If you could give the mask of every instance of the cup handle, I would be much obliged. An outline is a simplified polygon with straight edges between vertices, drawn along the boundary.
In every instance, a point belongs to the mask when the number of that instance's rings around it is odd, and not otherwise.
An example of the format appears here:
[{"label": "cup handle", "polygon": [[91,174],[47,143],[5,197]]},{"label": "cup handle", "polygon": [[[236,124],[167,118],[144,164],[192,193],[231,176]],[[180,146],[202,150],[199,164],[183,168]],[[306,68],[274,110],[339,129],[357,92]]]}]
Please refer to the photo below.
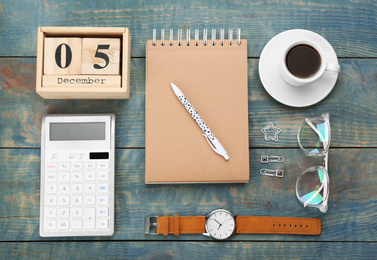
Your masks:
[{"label": "cup handle", "polygon": [[340,69],[340,65],[336,63],[328,63],[325,70],[327,72],[339,73]]}]

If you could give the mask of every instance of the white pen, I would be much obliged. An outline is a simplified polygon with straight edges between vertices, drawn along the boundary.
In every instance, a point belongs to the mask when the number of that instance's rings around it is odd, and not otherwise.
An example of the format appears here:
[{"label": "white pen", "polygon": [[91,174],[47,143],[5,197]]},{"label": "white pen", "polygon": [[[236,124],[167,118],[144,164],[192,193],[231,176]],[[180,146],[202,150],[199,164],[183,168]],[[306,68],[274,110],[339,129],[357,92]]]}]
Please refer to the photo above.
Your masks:
[{"label": "white pen", "polygon": [[181,91],[175,84],[171,82],[171,86],[175,94],[192,117],[196,122],[203,132],[203,134],[209,144],[214,151],[225,158],[225,160],[229,160],[229,157],[226,151],[208,127],[188,100]]}]

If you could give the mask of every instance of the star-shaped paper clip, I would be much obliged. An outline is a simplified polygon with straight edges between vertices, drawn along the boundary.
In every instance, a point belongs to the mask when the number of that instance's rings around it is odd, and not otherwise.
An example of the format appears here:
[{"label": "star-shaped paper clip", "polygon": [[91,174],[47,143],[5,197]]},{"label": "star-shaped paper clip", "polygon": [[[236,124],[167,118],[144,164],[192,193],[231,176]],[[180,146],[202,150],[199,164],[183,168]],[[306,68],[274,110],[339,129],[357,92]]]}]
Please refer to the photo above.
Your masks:
[{"label": "star-shaped paper clip", "polygon": [[[274,124],[270,122],[268,126],[264,128],[261,129],[261,130],[263,133],[266,141],[270,141],[271,140],[277,142],[278,142],[278,136],[281,132],[281,129],[274,126]],[[272,129],[276,132],[275,133],[273,137],[272,136],[268,136],[268,132],[267,131],[271,129]]]}]

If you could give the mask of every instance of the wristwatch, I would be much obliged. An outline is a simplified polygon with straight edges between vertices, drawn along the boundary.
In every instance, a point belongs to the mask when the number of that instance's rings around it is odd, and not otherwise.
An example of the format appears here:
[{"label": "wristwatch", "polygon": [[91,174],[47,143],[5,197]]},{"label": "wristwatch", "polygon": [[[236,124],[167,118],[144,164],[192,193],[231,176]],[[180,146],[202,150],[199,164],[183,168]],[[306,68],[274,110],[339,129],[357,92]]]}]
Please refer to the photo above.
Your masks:
[{"label": "wristwatch", "polygon": [[[145,234],[152,234],[157,235],[162,234],[166,236],[170,234],[177,236],[181,234],[202,234],[216,239],[223,240],[228,238],[234,234],[287,234],[310,235],[319,235],[321,232],[321,220],[314,218],[273,217],[257,216],[237,216],[224,209],[220,208],[204,216],[182,216],[174,215],[173,217],[165,216],[149,216],[145,218]],[[156,232],[151,232],[151,227],[156,227]],[[150,221],[155,218],[156,222]]]}]

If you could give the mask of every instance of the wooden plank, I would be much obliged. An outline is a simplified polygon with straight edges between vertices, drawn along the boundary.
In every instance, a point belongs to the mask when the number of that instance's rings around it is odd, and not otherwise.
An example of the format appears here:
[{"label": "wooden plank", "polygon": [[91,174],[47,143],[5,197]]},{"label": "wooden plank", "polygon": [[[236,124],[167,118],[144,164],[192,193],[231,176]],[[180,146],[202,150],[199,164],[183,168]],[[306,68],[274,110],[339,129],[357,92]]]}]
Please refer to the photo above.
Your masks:
[{"label": "wooden plank", "polygon": [[309,243],[285,242],[236,242],[232,243],[200,242],[188,242],[184,243],[174,242],[116,242],[102,241],[91,243],[63,242],[39,242],[25,243],[21,242],[9,243],[0,243],[0,253],[5,259],[12,258],[42,259],[46,258],[63,259],[86,259],[95,257],[102,259],[192,259],[252,259],[256,258],[279,259],[318,259],[322,258],[329,259],[373,259],[377,258],[376,243],[371,242],[367,243],[341,242],[333,243]]},{"label": "wooden plank", "polygon": [[[322,165],[322,158],[308,157],[299,149],[250,149],[250,182],[246,184],[223,184],[157,185],[144,185],[144,149],[116,149],[116,166],[115,232],[114,236],[100,238],[107,240],[211,240],[201,235],[162,236],[144,235],[144,217],[150,215],[203,215],[222,206],[238,215],[298,217],[311,217],[320,218],[322,222],[322,234],[318,236],[274,235],[237,235],[230,239],[236,241],[258,240],[291,241],[354,241],[365,242],[377,240],[377,221],[376,208],[377,194],[375,190],[377,179],[375,172],[377,149],[331,149],[329,161],[330,189],[329,210],[325,215],[315,208],[304,208],[295,196],[295,182],[300,173],[308,167]],[[3,162],[0,174],[0,232],[2,241],[17,241],[44,240],[39,235],[39,153],[40,149],[0,149],[0,156]],[[272,154],[284,156],[286,162],[266,165],[260,163],[260,156]],[[263,176],[258,171],[263,168],[284,169],[286,175],[282,178]],[[63,238],[63,240],[96,240],[96,237]]]},{"label": "wooden plank", "polygon": [[[125,5],[121,6],[116,2],[106,2],[95,0],[89,3],[70,0],[62,2],[25,1],[22,5],[7,2],[1,4],[2,25],[0,29],[0,46],[7,46],[0,49],[0,56],[36,56],[37,26],[92,26],[129,27],[132,39],[132,57],[145,57],[145,44],[147,40],[152,38],[152,29],[205,28],[242,28],[242,37],[249,40],[249,57],[258,57],[264,45],[275,35],[288,29],[297,28],[312,30],[322,35],[334,46],[335,50],[340,57],[376,57],[377,49],[377,37],[375,33],[377,25],[375,14],[377,10],[376,2],[372,0],[362,1],[353,1],[335,0],[330,2],[323,0],[314,2],[286,1],[246,1],[234,2],[192,1],[188,3],[179,1],[159,2],[141,2],[130,1]],[[194,38],[193,30],[190,38]],[[178,17],[185,17],[184,21]]]},{"label": "wooden plank", "polygon": [[[249,59],[249,80],[249,134],[251,147],[298,147],[296,135],[298,128],[305,117],[315,117],[320,115],[324,112],[329,112],[331,116],[332,138],[331,147],[377,147],[377,113],[376,94],[373,88],[376,83],[376,59],[340,59],[341,71],[336,86],[330,95],[318,104],[307,108],[291,108],[281,104],[270,97],[261,84],[258,73],[258,59]],[[113,113],[117,116],[116,127],[116,147],[145,147],[145,59],[131,59],[131,99],[124,100],[44,100],[35,93],[35,59],[17,58],[2,58],[0,64],[0,115],[0,131],[2,135],[0,142],[0,147],[40,147],[40,124],[42,115],[48,113]],[[266,142],[261,131],[270,121],[283,130],[278,142]]]}]

